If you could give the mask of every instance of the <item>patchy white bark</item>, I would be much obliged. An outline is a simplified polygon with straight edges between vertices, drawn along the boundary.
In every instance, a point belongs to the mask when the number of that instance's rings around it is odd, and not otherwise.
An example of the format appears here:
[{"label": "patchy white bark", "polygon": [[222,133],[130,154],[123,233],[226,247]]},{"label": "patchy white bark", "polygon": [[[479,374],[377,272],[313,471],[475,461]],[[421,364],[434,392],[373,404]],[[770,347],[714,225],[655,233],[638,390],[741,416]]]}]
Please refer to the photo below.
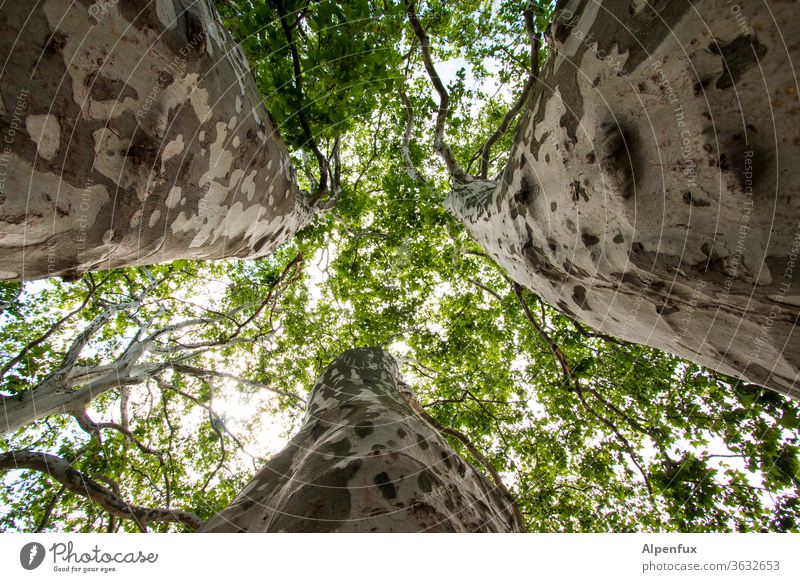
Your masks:
[{"label": "patchy white bark", "polygon": [[501,181],[494,190],[490,183],[457,185],[445,204],[516,281],[591,327],[626,340],[663,349],[708,367],[797,397],[800,366],[800,336],[795,329],[800,313],[800,164],[798,88],[792,63],[800,45],[794,2],[771,2],[769,6],[720,0],[633,2],[560,1],[552,28],[552,50],[518,129],[513,150]]},{"label": "patchy white bark", "polygon": [[245,57],[222,26],[210,0],[76,3],[65,0],[47,0],[39,3],[5,3],[0,10],[0,59],[3,63],[0,98],[0,278],[25,279],[188,258],[252,257],[265,255],[307,223],[311,212],[298,188],[288,154],[258,92]]},{"label": "patchy white bark", "polygon": [[363,348],[345,352],[328,367],[314,387],[302,428],[283,451],[274,456],[227,508],[204,524],[198,531],[213,532],[426,532],[520,531],[511,500],[495,485],[457,455],[429,422],[415,412],[407,398],[414,398],[410,388],[402,382],[395,360],[383,350]]}]

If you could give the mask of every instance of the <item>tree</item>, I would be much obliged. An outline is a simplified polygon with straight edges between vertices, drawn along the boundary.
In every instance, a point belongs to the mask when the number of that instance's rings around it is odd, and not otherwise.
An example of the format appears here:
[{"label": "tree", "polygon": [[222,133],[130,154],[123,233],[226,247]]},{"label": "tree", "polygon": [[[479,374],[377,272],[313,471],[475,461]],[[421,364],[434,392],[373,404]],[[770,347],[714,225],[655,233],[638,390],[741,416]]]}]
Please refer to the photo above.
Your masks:
[{"label": "tree", "polygon": [[[792,333],[798,314],[791,289],[796,273],[796,220],[776,194],[772,210],[752,202],[754,190],[775,191],[794,178],[791,164],[770,165],[768,160],[793,157],[790,124],[773,123],[771,109],[756,105],[763,92],[760,71],[775,71],[769,77],[780,87],[792,86],[782,35],[773,13],[720,9],[711,1],[698,6],[653,4],[634,12],[614,3],[586,16],[578,5],[562,2],[547,40],[551,56],[539,76],[540,43],[533,3],[525,9],[526,31],[531,44],[529,77],[518,99],[472,160],[480,163],[475,177],[463,169],[445,137],[451,99],[433,64],[430,40],[412,2],[404,5],[425,65],[440,99],[433,142],[455,185],[445,204],[479,242],[519,282],[589,326],[624,339],[666,349],[726,373],[791,394],[798,371]],[[90,268],[138,264],[173,258],[255,256],[269,251],[309,221],[308,205],[341,195],[340,145],[347,115],[307,91],[303,64],[337,61],[335,106],[364,96],[364,81],[375,80],[375,66],[397,64],[396,48],[387,49],[382,62],[374,57],[374,44],[395,42],[398,35],[382,31],[348,43],[359,16],[371,15],[366,4],[350,14],[277,1],[274,8],[260,3],[240,28],[252,56],[276,65],[275,41],[291,54],[289,73],[278,66],[260,83],[284,94],[272,99],[291,144],[308,148],[318,163],[318,177],[309,174],[314,195],[301,195],[272,122],[265,115],[242,54],[218,24],[215,9],[205,3],[171,12],[162,23],[153,6],[131,15],[104,8],[60,20],[67,29],[50,32],[42,10],[37,31],[54,65],[16,57],[11,76],[19,82],[34,65],[58,67],[83,29],[97,34],[104,67],[116,69],[116,17],[135,21],[129,42],[150,47],[149,29],[168,31],[146,55],[158,62],[135,68],[128,81],[111,82],[84,52],[88,65],[73,59],[68,72],[80,94],[60,96],[61,84],[31,93],[27,86],[9,86],[5,101],[18,103],[5,119],[10,138],[19,133],[26,147],[9,151],[13,195],[4,205],[8,241],[6,278],[67,274]],[[190,82],[215,61],[207,83],[228,88],[211,110],[194,116],[203,127],[172,119],[163,109],[182,110],[209,95],[203,84],[189,95]],[[521,124],[500,180],[487,180],[492,149],[527,102],[533,105]],[[69,112],[52,111],[51,103],[84,103],[71,117],[104,123],[105,131],[83,122],[61,149],[61,121]],[[310,21],[322,48],[301,54],[296,37]],[[198,209],[181,211],[168,225],[168,214],[178,203],[186,179]],[[281,31],[260,44],[248,38],[271,17]],[[64,204],[39,191],[54,183],[72,185]],[[275,191],[271,161],[280,172],[279,196],[250,204],[256,191]],[[93,143],[96,160],[68,158],[82,142]],[[399,9],[386,5],[385,28],[397,30]],[[657,20],[657,34],[643,47],[636,35]],[[7,13],[7,27],[18,31],[25,9]],[[245,101],[253,109],[252,127],[237,123]],[[341,77],[348,68],[351,74],[368,73],[359,86]],[[134,111],[135,124],[107,124]],[[774,126],[775,139],[771,141],[756,128]],[[405,139],[402,156],[417,177]],[[80,169],[75,180],[65,180],[64,167]],[[638,115],[643,107],[663,110],[663,115]],[[199,22],[220,31],[208,40]],[[329,143],[328,153],[319,149],[320,132]],[[590,96],[601,105],[585,114]],[[669,59],[676,46],[686,59]],[[173,53],[175,62],[160,62],[161,55]],[[710,41],[701,40],[707,26],[713,32]],[[225,59],[213,60],[214,44]],[[265,139],[276,152],[264,154]],[[125,86],[139,98],[128,99]]]},{"label": "tree", "polygon": [[795,160],[800,152],[790,119],[798,92],[791,64],[798,32],[784,26],[794,9],[786,3],[769,10],[719,1],[646,3],[632,9],[627,2],[588,3],[559,1],[548,35],[550,54],[535,86],[501,177],[495,182],[458,180],[446,203],[484,249],[518,282],[563,312],[594,329],[619,338],[669,351],[721,372],[774,389],[796,398],[800,369],[796,263],[800,240],[795,190],[800,178]]},{"label": "tree", "polygon": [[299,192],[288,153],[256,87],[247,60],[220,23],[215,7],[205,0],[188,3],[175,1],[154,3],[97,2],[91,5],[57,2],[33,5],[5,5],[0,12],[0,56],[4,62],[0,124],[3,140],[0,204],[1,239],[0,276],[4,279],[28,279],[57,276],[74,277],[83,271],[163,262],[176,259],[264,256],[306,224],[311,215],[307,198]]},{"label": "tree", "polygon": [[[59,366],[75,337],[112,299],[121,303],[151,283],[147,273],[168,283],[155,287],[140,306],[129,305],[91,339],[78,365],[96,365],[121,353],[148,314],[158,314],[152,329],[189,319],[207,321],[188,336],[162,336],[175,358],[186,344],[223,342],[238,326],[219,315],[245,305],[238,323],[253,317],[236,342],[224,348],[211,346],[192,360],[171,366],[164,354],[152,353],[142,361],[167,364],[160,372],[122,389],[113,387],[74,412],[56,412],[4,436],[0,448],[9,452],[53,456],[114,494],[120,503],[102,504],[108,495],[89,484],[90,498],[30,465],[30,457],[6,455],[4,466],[30,469],[9,473],[0,494],[5,513],[0,515],[1,529],[90,531],[192,529],[191,522],[150,520],[186,511],[204,521],[223,511],[262,466],[271,468],[307,442],[303,433],[282,454],[283,438],[262,438],[282,416],[280,433],[296,435],[305,401],[313,400],[312,384],[348,346],[383,345],[396,354],[404,375],[416,390],[422,421],[409,416],[406,423],[435,428],[455,452],[493,483],[503,482],[518,505],[527,529],[538,531],[708,531],[791,530],[797,527],[798,406],[778,395],[716,375],[668,355],[593,334],[516,287],[465,239],[456,244],[441,225],[427,224],[419,240],[393,241],[390,233],[406,206],[378,209],[371,225],[374,236],[352,236],[339,220],[268,260],[177,265],[111,272],[117,279],[104,282],[91,273],[80,281],[25,284],[30,289],[6,294],[2,362],[17,361],[0,383],[2,393],[23,393]],[[294,458],[298,471],[326,474],[336,458],[314,455]],[[335,445],[343,433],[358,444],[357,422],[327,436]],[[121,514],[114,508],[134,500],[140,508]],[[55,331],[17,358],[25,347],[53,327]],[[297,253],[304,253],[305,278],[298,277]],[[272,283],[274,300],[257,310]],[[311,268],[321,257],[326,280]],[[378,429],[370,438],[394,439]],[[77,310],[63,325],[52,323]],[[268,468],[253,481],[263,485]],[[282,485],[290,497],[294,481]]]},{"label": "tree", "polygon": [[[533,237],[522,224],[542,200],[520,186],[532,157],[523,156],[526,130],[548,102],[545,81],[562,61],[551,33],[542,43],[536,31],[545,29],[548,11],[521,1],[428,3],[304,2],[219,3],[223,19],[244,49],[300,172],[298,190],[308,190],[307,205],[329,209],[296,235],[277,263],[303,253],[305,279],[286,286],[273,310],[260,312],[251,324],[272,330],[272,314],[281,325],[251,356],[234,355],[198,368],[210,372],[232,366],[258,384],[282,387],[301,398],[328,363],[353,346],[384,346],[397,355],[420,400],[412,410],[449,439],[451,447],[498,485],[505,481],[528,527],[539,531],[797,529],[798,452],[796,404],[750,384],[612,336],[595,320],[589,329],[576,318],[561,313],[524,287],[537,288],[519,266],[519,256],[539,256],[525,244],[504,247],[512,223]],[[76,419],[56,414],[6,436],[5,449],[54,454],[86,476],[109,478],[120,489],[116,499],[135,499],[150,507],[179,507],[203,520],[222,510],[247,481],[251,469],[239,463],[253,422],[236,431],[229,415],[217,415],[226,381],[212,375],[193,376],[174,365],[164,376],[144,380],[130,397],[116,387],[90,402],[95,427],[75,433]],[[140,513],[116,514],[105,506],[85,505],[68,486],[24,472],[3,496],[10,510],[4,526],[32,529],[51,522],[88,530],[147,527],[148,518]],[[241,305],[249,291],[274,279],[277,266],[273,260],[217,265],[228,276],[223,314]],[[47,333],[46,321],[36,332],[36,288],[10,285],[3,288],[10,318],[24,312],[10,334],[20,348]],[[14,363],[14,371],[43,357],[52,371],[65,356],[69,344],[46,340],[47,349]],[[141,445],[162,455],[149,454],[110,424],[119,424],[114,411],[126,400],[146,418],[132,418],[129,431]],[[329,474],[332,460],[307,459],[296,470]],[[601,155],[600,171],[625,186],[626,173]],[[398,493],[390,471],[366,470],[357,477],[374,481],[367,492],[392,491],[373,479],[384,471]],[[46,316],[55,323],[81,304],[76,296]],[[210,318],[202,333],[224,338],[227,320]],[[293,414],[298,400],[287,397],[266,407]],[[292,504],[293,482],[283,492],[257,499]],[[616,161],[620,137],[610,130],[605,148]],[[281,487],[264,469],[251,486]],[[440,75],[447,59],[461,55],[455,74]],[[516,216],[502,201],[512,190],[518,197]],[[448,192],[448,205],[483,248],[441,206]],[[513,140],[510,130],[518,114],[528,109]],[[560,120],[547,119],[535,131],[559,127]],[[486,64],[502,53],[500,73]],[[484,87],[487,80],[501,84],[494,96]],[[313,527],[308,520],[277,527]],[[506,179],[488,179],[508,167]],[[29,468],[46,456],[27,458]],[[403,405],[395,399],[385,414]],[[224,515],[238,514],[239,502]],[[313,496],[313,487],[296,498]]]},{"label": "tree", "polygon": [[396,362],[384,350],[362,349],[346,351],[327,368],[314,387],[304,423],[291,442],[262,468],[228,507],[203,525],[200,531],[213,532],[335,532],[407,532],[414,531],[445,532],[509,532],[525,530],[522,519],[498,475],[494,484],[462,459],[452,449],[423,414],[410,387],[401,380]]}]

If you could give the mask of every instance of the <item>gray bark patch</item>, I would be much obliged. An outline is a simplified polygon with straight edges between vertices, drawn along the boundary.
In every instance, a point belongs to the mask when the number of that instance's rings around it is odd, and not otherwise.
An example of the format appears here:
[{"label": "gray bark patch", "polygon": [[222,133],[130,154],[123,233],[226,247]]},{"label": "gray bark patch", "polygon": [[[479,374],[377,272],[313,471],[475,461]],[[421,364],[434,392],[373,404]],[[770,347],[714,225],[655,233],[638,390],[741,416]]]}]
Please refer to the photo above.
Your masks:
[{"label": "gray bark patch", "polygon": [[289,501],[274,520],[272,526],[276,531],[316,533],[330,531],[350,516],[351,494],[348,488],[350,481],[362,465],[361,459],[355,459],[343,468],[331,470],[320,477],[312,484],[300,485],[291,496]]},{"label": "gray bark patch", "polygon": [[585,287],[578,285],[574,287],[572,297],[573,301],[578,305],[578,307],[584,310],[591,310],[587,300],[586,289]]},{"label": "gray bark patch", "polygon": [[722,61],[722,74],[718,79],[716,85],[717,89],[726,89],[733,87],[747,69],[756,65],[760,58],[764,57],[767,51],[766,47],[758,42],[757,38],[747,35],[743,35],[726,44],[716,41],[711,43],[708,48],[711,52],[720,56]]},{"label": "gray bark patch", "polygon": [[587,232],[583,232],[581,235],[581,239],[583,243],[586,247],[590,247],[595,245],[599,243],[600,241],[599,237]]},{"label": "gray bark patch", "polygon": [[397,496],[397,488],[391,480],[386,472],[381,472],[374,477],[374,483],[379,489],[384,499],[395,499]]},{"label": "gray bark patch", "polygon": [[370,422],[366,422],[362,424],[355,427],[354,431],[359,438],[363,438],[373,433],[374,431],[374,424]]}]

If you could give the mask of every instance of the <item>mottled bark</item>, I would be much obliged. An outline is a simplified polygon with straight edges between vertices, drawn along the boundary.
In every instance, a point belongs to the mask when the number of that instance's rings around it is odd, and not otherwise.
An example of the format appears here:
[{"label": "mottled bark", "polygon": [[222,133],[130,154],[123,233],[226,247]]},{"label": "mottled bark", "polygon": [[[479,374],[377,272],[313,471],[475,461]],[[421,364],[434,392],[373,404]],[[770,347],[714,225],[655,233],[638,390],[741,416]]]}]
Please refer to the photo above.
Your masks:
[{"label": "mottled bark", "polygon": [[308,221],[310,213],[296,182],[288,154],[264,106],[243,53],[222,26],[211,0],[102,1],[47,0],[37,3],[5,2],[0,9],[0,200],[0,279],[26,279],[57,275],[73,276],[86,270],[154,263],[183,258],[257,257],[268,253]]},{"label": "mottled bark", "polygon": [[409,400],[414,395],[400,377],[396,362],[384,350],[363,348],[345,352],[327,368],[314,387],[302,427],[286,448],[272,458],[227,508],[204,524],[199,532],[417,532],[501,532],[518,531],[511,500],[452,450],[434,427],[415,412]]},{"label": "mottled bark", "polygon": [[662,349],[709,367],[796,397],[800,358],[800,336],[795,329],[800,311],[800,156],[798,88],[792,61],[800,57],[800,29],[793,25],[798,10],[795,2],[734,3],[723,0],[642,2],[570,0],[559,4],[551,30],[552,49],[519,127],[507,167],[496,188],[489,182],[458,184],[445,203],[486,250],[518,281],[558,308],[595,329],[626,340]]}]

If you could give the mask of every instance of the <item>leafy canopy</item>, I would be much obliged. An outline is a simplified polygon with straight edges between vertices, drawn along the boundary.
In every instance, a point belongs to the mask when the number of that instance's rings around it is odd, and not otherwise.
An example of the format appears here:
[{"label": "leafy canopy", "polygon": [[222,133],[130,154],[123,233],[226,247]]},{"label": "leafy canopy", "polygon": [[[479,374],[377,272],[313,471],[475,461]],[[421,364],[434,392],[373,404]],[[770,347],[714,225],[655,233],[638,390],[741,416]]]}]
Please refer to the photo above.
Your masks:
[{"label": "leafy canopy", "polygon": [[[194,317],[210,318],[192,340],[216,344],[185,363],[193,368],[228,371],[251,384],[169,368],[140,384],[100,395],[87,408],[95,422],[125,423],[133,438],[113,428],[87,434],[70,415],[55,415],[21,429],[0,441],[3,449],[31,448],[58,454],[84,473],[113,482],[123,497],[156,507],[180,507],[207,517],[225,506],[269,454],[279,449],[298,424],[304,398],[319,373],[338,353],[356,346],[384,346],[396,355],[425,408],[437,421],[465,433],[503,476],[533,531],[798,531],[800,409],[793,401],[649,348],[631,345],[588,330],[511,283],[440,204],[451,185],[434,151],[432,136],[437,107],[402,1],[243,1],[219,1],[220,12],[252,62],[260,88],[310,192],[320,180],[312,144],[329,160],[340,143],[341,193],[333,210],[323,214],[274,256],[263,260],[175,264],[89,275],[78,281],[2,285],[2,362],[6,363],[73,309],[78,312],[3,374],[0,387],[4,395],[23,393],[56,367],[72,337],[110,303],[139,293],[152,277],[165,279],[138,310],[121,312],[98,332],[80,365],[97,366],[117,355],[145,318],[152,329]],[[469,168],[527,80],[529,45],[522,22],[523,0],[432,0],[415,6],[451,97],[446,136],[461,166]],[[13,472],[3,477],[1,527],[6,530],[135,530],[134,523],[116,520],[39,473]],[[241,333],[251,341],[223,345],[237,323],[208,315],[242,308],[238,323],[253,315]],[[421,176],[412,176],[402,155],[409,114],[398,93],[406,92],[415,122],[407,145],[410,160]],[[489,174],[500,172],[512,137],[507,132],[495,146]],[[544,30],[550,9],[544,4],[535,10],[538,30]],[[288,397],[264,389],[278,386]],[[565,380],[563,361],[573,375]]]}]

